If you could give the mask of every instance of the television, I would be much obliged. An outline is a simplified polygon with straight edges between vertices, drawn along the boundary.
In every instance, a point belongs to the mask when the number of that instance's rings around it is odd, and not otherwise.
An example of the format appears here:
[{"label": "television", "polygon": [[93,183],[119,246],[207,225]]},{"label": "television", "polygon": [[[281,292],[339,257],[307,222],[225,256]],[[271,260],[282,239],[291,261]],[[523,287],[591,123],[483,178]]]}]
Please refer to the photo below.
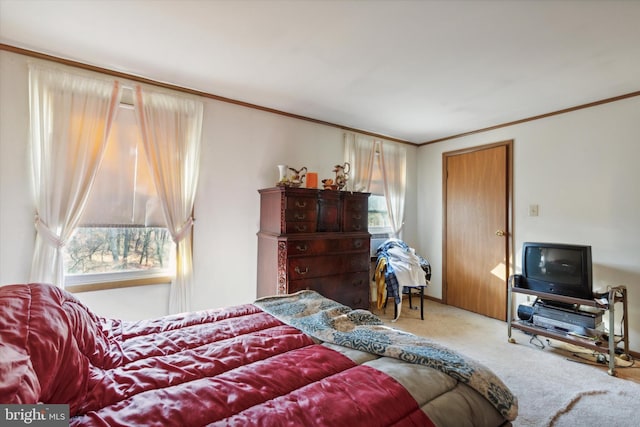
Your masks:
[{"label": "television", "polygon": [[541,292],[583,299],[593,299],[592,269],[591,246],[555,243],[524,242],[522,249],[522,278],[517,286]]}]

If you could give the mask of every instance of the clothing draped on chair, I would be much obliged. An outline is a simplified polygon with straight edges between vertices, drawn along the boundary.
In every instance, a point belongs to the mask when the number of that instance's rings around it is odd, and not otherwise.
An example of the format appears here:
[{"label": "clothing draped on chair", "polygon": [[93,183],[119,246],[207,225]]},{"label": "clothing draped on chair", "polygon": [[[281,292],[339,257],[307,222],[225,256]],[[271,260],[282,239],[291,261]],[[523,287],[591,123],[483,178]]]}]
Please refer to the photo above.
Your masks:
[{"label": "clothing draped on chair", "polygon": [[396,305],[396,315],[394,320],[397,320],[401,312],[403,287],[427,286],[431,277],[431,268],[429,262],[421,256],[415,253],[414,249],[401,240],[392,238],[387,240],[380,245],[376,251],[377,259],[377,264],[375,272],[378,299],[377,303],[378,308],[382,308],[388,298],[393,298]]}]

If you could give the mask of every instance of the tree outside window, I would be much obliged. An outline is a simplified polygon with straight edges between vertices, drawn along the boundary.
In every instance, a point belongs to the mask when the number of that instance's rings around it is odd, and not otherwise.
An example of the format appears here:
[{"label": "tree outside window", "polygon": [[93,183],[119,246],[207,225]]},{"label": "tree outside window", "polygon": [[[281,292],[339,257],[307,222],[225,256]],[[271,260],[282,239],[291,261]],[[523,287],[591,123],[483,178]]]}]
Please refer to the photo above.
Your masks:
[{"label": "tree outside window", "polygon": [[173,275],[175,260],[175,246],[167,229],[151,175],[144,156],[140,133],[133,108],[124,104],[119,108],[110,133],[105,153],[80,222],[64,251],[65,285],[72,285],[98,283],[154,277],[166,278]]}]

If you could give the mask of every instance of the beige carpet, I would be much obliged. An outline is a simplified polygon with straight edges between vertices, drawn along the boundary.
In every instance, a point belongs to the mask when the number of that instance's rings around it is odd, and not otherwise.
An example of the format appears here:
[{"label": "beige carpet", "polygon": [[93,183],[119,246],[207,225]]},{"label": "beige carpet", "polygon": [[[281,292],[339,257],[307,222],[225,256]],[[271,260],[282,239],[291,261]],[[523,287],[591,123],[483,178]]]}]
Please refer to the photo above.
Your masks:
[{"label": "beige carpet", "polygon": [[517,397],[519,402],[519,415],[513,426],[552,426],[556,427],[575,426],[640,426],[640,416],[635,414],[640,408],[640,363],[618,360],[617,377],[607,375],[607,365],[598,363],[590,350],[567,345],[541,337],[537,344],[544,345],[543,350],[530,342],[531,336],[514,329],[512,336],[518,342],[514,344],[507,342],[507,323],[428,300],[425,301],[425,321],[420,320],[419,310],[410,310],[406,299],[398,322],[392,323],[393,309],[390,305],[385,312],[372,310],[390,326],[438,341],[484,364],[498,374]]}]

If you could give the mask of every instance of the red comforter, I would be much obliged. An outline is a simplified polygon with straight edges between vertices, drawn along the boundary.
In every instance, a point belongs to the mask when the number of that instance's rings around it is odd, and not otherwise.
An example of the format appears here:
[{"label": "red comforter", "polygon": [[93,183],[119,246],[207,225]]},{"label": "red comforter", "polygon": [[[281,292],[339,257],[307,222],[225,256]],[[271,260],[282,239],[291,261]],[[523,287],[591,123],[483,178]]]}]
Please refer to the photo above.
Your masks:
[{"label": "red comforter", "polygon": [[406,390],[392,378],[373,368],[357,365],[345,356],[315,342],[308,336],[250,304],[224,309],[170,316],[147,321],[129,322],[99,318],[70,294],[52,286],[32,284],[0,287],[0,403],[61,403],[70,405],[71,425],[173,426],[232,425],[378,426],[431,425],[429,420]]}]

